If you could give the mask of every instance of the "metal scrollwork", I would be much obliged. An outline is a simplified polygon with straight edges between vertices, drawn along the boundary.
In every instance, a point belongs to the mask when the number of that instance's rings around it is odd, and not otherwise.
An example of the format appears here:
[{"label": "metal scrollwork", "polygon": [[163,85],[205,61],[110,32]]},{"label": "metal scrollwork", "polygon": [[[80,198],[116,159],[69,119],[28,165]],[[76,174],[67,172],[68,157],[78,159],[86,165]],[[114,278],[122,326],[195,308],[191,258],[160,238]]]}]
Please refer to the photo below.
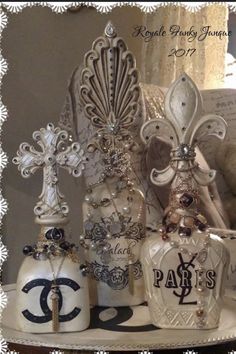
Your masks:
[{"label": "metal scrollwork", "polygon": [[[127,287],[128,286],[129,278],[129,274],[128,265],[125,266],[125,268],[120,268],[122,267],[117,266],[111,269],[110,270],[108,265],[102,265],[95,261],[88,264],[88,268],[91,275],[95,280],[104,282],[114,290],[121,290]],[[134,279],[136,280],[140,279],[143,275],[142,267],[140,261],[136,261],[136,262],[132,264],[133,269]]]}]

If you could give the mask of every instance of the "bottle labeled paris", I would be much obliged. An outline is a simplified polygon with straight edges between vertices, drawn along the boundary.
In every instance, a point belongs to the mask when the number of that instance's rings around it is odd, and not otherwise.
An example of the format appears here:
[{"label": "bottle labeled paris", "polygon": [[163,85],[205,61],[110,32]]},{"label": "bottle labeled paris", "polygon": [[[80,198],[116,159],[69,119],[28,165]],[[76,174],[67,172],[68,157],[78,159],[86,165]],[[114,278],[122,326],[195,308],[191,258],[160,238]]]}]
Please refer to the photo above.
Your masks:
[{"label": "bottle labeled paris", "polygon": [[223,241],[217,236],[210,233],[207,220],[201,211],[200,185],[205,186],[212,182],[215,176],[215,170],[206,171],[201,169],[195,161],[195,145],[203,136],[213,135],[223,140],[226,130],[226,123],[221,117],[212,115],[201,117],[201,96],[196,86],[187,75],[183,74],[170,88],[165,99],[165,107],[167,119],[155,119],[144,124],[141,134],[143,139],[148,140],[154,135],[173,143],[172,147],[169,166],[162,171],[153,170],[151,174],[151,181],[157,185],[163,185],[171,182],[171,188],[168,206],[165,211],[162,224],[159,230],[159,234],[151,237],[145,241],[142,251],[142,262],[146,287],[146,294],[152,322],[156,326],[164,328],[199,329],[210,329],[218,326],[222,304],[222,297],[229,256]]}]

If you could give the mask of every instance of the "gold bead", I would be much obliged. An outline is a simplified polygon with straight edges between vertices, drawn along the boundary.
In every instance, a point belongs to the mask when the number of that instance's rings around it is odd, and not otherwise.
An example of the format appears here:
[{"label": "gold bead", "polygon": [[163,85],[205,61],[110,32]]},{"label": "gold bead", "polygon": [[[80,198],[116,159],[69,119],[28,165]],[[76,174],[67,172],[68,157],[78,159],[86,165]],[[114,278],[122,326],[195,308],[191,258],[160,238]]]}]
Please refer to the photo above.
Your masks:
[{"label": "gold bead", "polygon": [[180,220],[181,216],[177,213],[176,214],[175,212],[171,214],[169,218],[170,222],[176,224],[178,224]]},{"label": "gold bead", "polygon": [[204,314],[204,310],[203,309],[200,309],[196,310],[196,313],[197,317],[202,317]]},{"label": "gold bead", "polygon": [[184,219],[184,225],[188,227],[193,227],[194,225],[194,218],[189,216],[185,216]]}]

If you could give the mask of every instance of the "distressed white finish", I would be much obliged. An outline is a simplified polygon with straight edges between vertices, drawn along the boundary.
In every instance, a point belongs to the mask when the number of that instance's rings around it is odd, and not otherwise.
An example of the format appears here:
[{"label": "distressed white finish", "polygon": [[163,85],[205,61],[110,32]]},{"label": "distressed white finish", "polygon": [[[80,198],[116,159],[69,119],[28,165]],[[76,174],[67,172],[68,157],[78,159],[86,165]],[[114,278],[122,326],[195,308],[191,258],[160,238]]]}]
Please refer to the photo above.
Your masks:
[{"label": "distressed white finish", "polygon": [[[229,255],[223,241],[218,237],[205,231],[199,232],[195,223],[190,235],[180,236],[180,228],[176,225],[176,231],[163,231],[168,234],[162,238],[162,234],[153,236],[144,242],[141,256],[144,273],[147,299],[152,323],[158,327],[182,329],[207,329],[216,328],[219,324],[222,302],[222,296],[229,260]],[[226,124],[223,118],[212,114],[202,117],[202,102],[200,94],[195,84],[187,75],[183,74],[172,84],[166,95],[165,102],[166,120],[154,119],[144,124],[140,134],[144,142],[150,141],[153,136],[172,144],[170,164],[161,171],[153,169],[151,173],[151,181],[159,187],[171,182],[172,198],[166,212],[168,216],[168,208],[172,214],[181,215],[181,222],[185,222],[183,217],[188,217],[196,223],[195,215],[200,212],[196,212],[196,205],[192,208],[178,206],[177,198],[189,192],[190,195],[198,190],[198,185],[206,186],[213,181],[216,172],[203,170],[196,164],[194,148],[203,136],[212,135],[222,140],[226,133]],[[183,230],[183,226],[187,229],[186,224],[180,224]],[[202,276],[196,276],[202,271]],[[165,221],[162,228],[165,230]]]},{"label": "distressed white finish", "polygon": [[[90,316],[89,299],[87,279],[81,273],[79,260],[70,258],[69,253],[65,255],[63,253],[56,255],[48,255],[46,259],[42,260],[35,259],[32,255],[27,256],[20,268],[17,280],[17,294],[15,315],[17,328],[22,331],[26,332],[41,333],[53,333],[52,319],[39,323],[24,316],[23,313],[26,309],[34,316],[45,316],[42,306],[42,301],[48,304],[49,310],[52,310],[51,292],[42,295],[45,290],[45,285],[37,285],[38,281],[55,281],[66,278],[69,284],[62,284],[58,286],[62,296],[62,306],[59,310],[59,315],[66,315],[77,307],[81,310],[77,315],[70,320],[63,321],[59,321],[59,332],[63,332],[80,331],[86,329],[89,325]],[[68,146],[68,133],[50,123],[45,127],[33,133],[33,138],[43,150],[40,153],[27,143],[22,143],[17,154],[13,161],[17,165],[23,177],[29,177],[40,168],[43,168],[43,188],[39,200],[34,209],[36,217],[35,222],[41,225],[41,234],[38,241],[38,247],[46,245],[50,246],[57,241],[49,243],[45,236],[46,232],[50,229],[57,228],[62,228],[69,221],[68,216],[69,208],[63,196],[58,187],[58,167],[64,168],[75,177],[80,176],[84,167],[85,158],[83,152],[78,143],[73,143]],[[23,291],[24,287],[31,281],[35,281],[35,285],[27,292]],[[75,282],[77,286],[76,290],[70,287],[70,283]]]},{"label": "distressed white finish", "polygon": [[40,131],[33,132],[33,138],[38,144],[41,147],[42,151],[38,151],[27,143],[22,143],[17,153],[17,157],[13,158],[13,163],[17,164],[23,178],[27,178],[36,172],[39,168],[43,168],[43,185],[42,192],[34,209],[34,212],[37,218],[36,222],[40,224],[52,224],[52,222],[57,222],[62,223],[68,221],[66,220],[69,210],[68,206],[64,199],[64,198],[58,187],[58,167],[64,168],[75,177],[80,176],[84,167],[85,159],[83,155],[83,151],[78,143],[74,143],[69,146],[66,145],[68,134],[65,130],[62,130],[58,127],[54,128],[53,124],[49,123],[46,128],[41,128]]},{"label": "distressed white finish", "polygon": [[[202,99],[199,91],[194,83],[186,74],[182,74],[171,86],[166,95],[165,102],[165,110],[167,119],[153,119],[144,124],[141,130],[141,138],[146,144],[154,136],[159,139],[171,144],[173,149],[177,149],[178,145],[185,144],[195,147],[202,138],[207,135],[212,135],[222,140],[224,139],[226,132],[226,123],[222,117],[212,114],[203,116],[202,107]],[[160,171],[153,169],[151,173],[151,179],[154,184],[161,186],[172,182],[175,176],[175,170],[169,165],[164,170]],[[201,185],[206,186],[214,180],[216,172],[214,170],[206,171],[201,169],[194,161],[190,166],[192,169],[194,179]],[[174,161],[174,166],[176,169],[181,161]]]},{"label": "distressed white finish", "polygon": [[132,130],[136,128],[135,123],[139,109],[140,91],[135,59],[132,53],[128,50],[126,45],[122,38],[118,37],[114,27],[110,22],[106,25],[104,36],[99,37],[93,42],[92,49],[84,56],[84,64],[81,76],[79,93],[81,102],[84,108],[84,113],[96,129],[94,137],[89,143],[88,147],[90,152],[97,149],[103,151],[111,146],[117,149],[122,142],[128,144],[131,151],[134,144]]}]

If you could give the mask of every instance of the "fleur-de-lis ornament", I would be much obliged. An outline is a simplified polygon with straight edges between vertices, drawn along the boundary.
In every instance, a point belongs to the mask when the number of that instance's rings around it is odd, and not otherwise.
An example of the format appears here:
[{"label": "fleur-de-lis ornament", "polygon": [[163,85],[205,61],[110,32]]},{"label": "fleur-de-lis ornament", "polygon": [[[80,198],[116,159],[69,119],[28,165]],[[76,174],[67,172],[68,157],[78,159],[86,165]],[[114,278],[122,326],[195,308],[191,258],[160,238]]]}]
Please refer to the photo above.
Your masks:
[{"label": "fleur-de-lis ornament", "polygon": [[199,185],[206,186],[214,180],[216,171],[212,170],[204,170],[195,162],[195,146],[204,138],[211,135],[223,140],[226,133],[226,123],[222,117],[214,114],[203,115],[202,104],[202,99],[198,89],[188,75],[184,73],[172,85],[168,91],[165,100],[165,107],[166,119],[157,118],[151,120],[144,124],[141,130],[141,138],[146,143],[150,141],[153,136],[169,144],[172,146],[171,155],[171,163],[165,169],[161,170],[153,169],[151,173],[151,182],[159,186],[163,186],[173,181],[177,171],[191,170],[193,178]]},{"label": "fleur-de-lis ornament", "polygon": [[34,212],[36,216],[36,222],[40,224],[49,225],[57,223],[62,224],[68,221],[67,217],[69,209],[63,195],[59,190],[58,183],[58,171],[59,167],[66,169],[75,177],[80,176],[84,168],[85,160],[83,153],[83,151],[78,143],[73,143],[69,146],[67,145],[68,133],[65,131],[57,127],[55,128],[53,124],[49,123],[46,128],[43,128],[33,133],[33,138],[43,150],[41,152],[37,151],[34,147],[25,142],[21,144],[17,153],[17,157],[13,158],[13,163],[18,165],[18,168],[24,178],[28,178],[40,168],[43,168],[43,185],[42,192],[34,209]]}]

